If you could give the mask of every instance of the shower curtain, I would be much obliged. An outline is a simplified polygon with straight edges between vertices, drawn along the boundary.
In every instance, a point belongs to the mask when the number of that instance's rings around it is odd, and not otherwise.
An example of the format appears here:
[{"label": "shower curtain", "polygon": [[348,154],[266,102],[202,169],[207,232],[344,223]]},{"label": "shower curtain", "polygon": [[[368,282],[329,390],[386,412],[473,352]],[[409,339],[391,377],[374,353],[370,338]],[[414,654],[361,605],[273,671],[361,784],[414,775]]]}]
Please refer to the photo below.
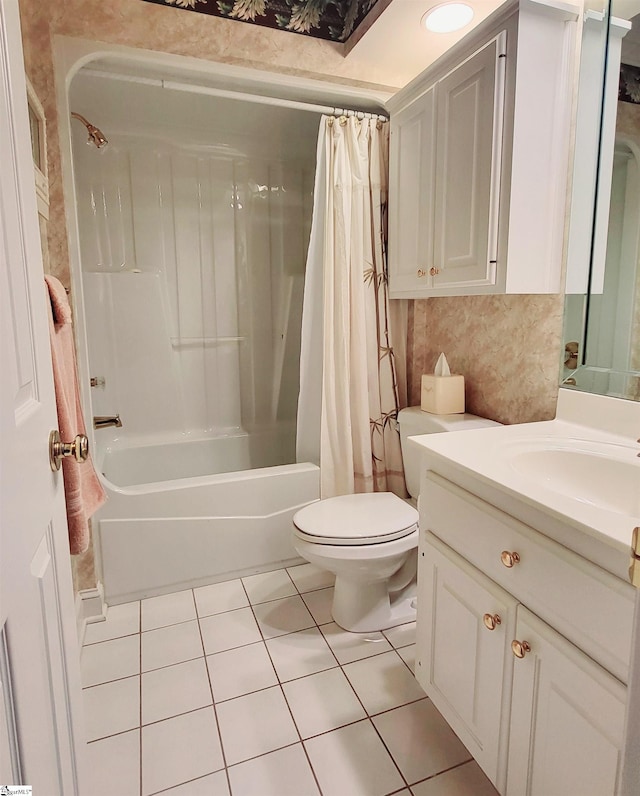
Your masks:
[{"label": "shower curtain", "polygon": [[314,198],[314,212],[307,265],[303,311],[300,400],[298,414],[298,461],[320,461],[322,498],[357,492],[392,491],[401,496],[406,495],[398,429],[396,421],[398,409],[406,403],[404,352],[393,348],[392,337],[399,331],[398,339],[404,343],[406,302],[388,302],[386,256],[386,206],[388,163],[388,124],[372,119],[359,120],[355,117],[321,117]]}]

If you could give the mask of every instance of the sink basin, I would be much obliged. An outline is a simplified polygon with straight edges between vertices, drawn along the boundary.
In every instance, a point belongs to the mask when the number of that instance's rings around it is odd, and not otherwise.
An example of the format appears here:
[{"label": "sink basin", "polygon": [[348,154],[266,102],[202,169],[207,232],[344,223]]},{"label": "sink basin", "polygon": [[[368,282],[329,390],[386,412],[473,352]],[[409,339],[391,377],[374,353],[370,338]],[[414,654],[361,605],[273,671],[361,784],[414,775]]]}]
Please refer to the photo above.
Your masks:
[{"label": "sink basin", "polygon": [[640,458],[636,457],[637,450],[626,445],[611,443],[599,443],[581,440],[567,440],[560,443],[557,439],[539,440],[528,439],[520,444],[512,443],[506,457],[512,468],[521,475],[536,482],[541,486],[579,502],[620,514],[631,516],[640,516]]}]

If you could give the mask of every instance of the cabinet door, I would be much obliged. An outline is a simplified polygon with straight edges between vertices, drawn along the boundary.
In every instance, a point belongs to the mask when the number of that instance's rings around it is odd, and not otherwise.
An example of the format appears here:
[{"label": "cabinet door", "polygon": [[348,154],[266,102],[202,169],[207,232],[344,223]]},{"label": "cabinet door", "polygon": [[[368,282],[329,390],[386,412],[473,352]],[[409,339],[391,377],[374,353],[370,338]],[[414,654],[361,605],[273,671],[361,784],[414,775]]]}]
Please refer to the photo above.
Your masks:
[{"label": "cabinet door", "polygon": [[391,122],[389,208],[389,272],[391,297],[404,297],[426,289],[429,269],[432,265],[433,239],[433,213],[435,134],[435,86],[431,88],[407,108],[392,118]]},{"label": "cabinet door", "polygon": [[432,288],[490,286],[496,283],[499,188],[503,119],[506,34],[503,32],[440,81],[437,93],[437,139],[438,143],[436,173],[434,263]]},{"label": "cabinet door", "polygon": [[513,682],[507,788],[507,796],[568,796],[572,794],[583,796],[613,796],[617,780],[623,737],[626,689],[620,682],[555,631],[520,605],[515,639],[531,647],[521,660],[515,659]]},{"label": "cabinet door", "polygon": [[515,628],[516,600],[455,553],[428,533],[421,538],[418,581],[418,620],[416,677],[436,706],[496,787],[502,791],[506,772],[506,721],[502,721],[502,715],[508,715],[509,698],[513,665],[510,646]]}]

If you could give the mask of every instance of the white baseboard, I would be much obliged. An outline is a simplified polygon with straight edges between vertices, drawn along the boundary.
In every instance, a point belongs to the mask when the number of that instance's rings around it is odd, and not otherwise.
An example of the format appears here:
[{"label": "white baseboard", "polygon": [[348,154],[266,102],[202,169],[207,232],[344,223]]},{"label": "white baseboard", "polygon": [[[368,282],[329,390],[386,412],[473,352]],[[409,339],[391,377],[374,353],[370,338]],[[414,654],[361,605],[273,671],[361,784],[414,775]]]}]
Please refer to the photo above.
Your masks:
[{"label": "white baseboard", "polygon": [[83,644],[86,627],[87,624],[106,621],[106,616],[107,606],[104,600],[104,593],[102,583],[99,581],[95,588],[83,590],[79,591],[76,595],[76,615],[78,635],[80,646]]}]

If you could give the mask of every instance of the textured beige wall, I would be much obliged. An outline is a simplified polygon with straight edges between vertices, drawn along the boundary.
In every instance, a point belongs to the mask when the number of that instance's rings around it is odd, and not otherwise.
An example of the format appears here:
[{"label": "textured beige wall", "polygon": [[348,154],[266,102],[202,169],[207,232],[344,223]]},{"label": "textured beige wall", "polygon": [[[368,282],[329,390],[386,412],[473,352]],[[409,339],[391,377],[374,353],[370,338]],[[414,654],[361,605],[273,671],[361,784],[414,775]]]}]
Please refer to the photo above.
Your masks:
[{"label": "textured beige wall", "polygon": [[482,296],[425,299],[413,301],[410,309],[408,355],[409,400],[412,405],[419,405],[421,375],[432,371],[440,352],[446,353],[452,371],[465,375],[466,405],[467,411],[505,423],[518,423],[552,419],[555,415],[559,375],[563,312],[563,295],[488,295]]}]

